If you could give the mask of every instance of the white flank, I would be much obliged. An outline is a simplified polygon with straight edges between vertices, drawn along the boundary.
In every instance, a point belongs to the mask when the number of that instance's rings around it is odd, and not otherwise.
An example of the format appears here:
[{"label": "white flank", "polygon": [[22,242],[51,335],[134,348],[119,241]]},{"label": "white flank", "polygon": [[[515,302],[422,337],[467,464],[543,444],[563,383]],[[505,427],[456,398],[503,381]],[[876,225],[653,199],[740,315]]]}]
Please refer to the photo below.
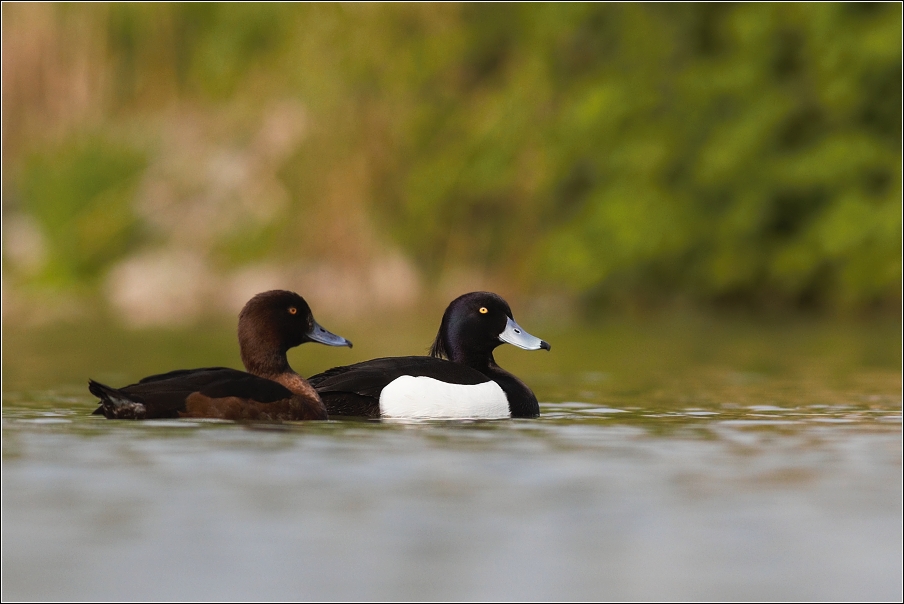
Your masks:
[{"label": "white flank", "polygon": [[382,389],[380,400],[381,415],[388,418],[451,419],[498,419],[511,417],[507,398],[500,386],[493,381],[475,385],[450,384],[428,377],[401,376]]}]

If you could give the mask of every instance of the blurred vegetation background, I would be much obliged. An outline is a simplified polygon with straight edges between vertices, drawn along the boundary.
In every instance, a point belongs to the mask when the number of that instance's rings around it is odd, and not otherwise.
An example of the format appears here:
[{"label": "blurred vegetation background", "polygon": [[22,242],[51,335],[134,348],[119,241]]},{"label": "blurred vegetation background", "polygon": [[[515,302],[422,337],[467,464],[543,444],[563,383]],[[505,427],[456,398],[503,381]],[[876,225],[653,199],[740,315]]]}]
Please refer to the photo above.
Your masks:
[{"label": "blurred vegetation background", "polygon": [[191,322],[210,313],[235,312],[252,293],[271,287],[296,288],[320,314],[356,315],[420,304],[483,287],[520,299],[540,313],[681,306],[800,309],[833,313],[900,313],[902,264],[902,8],[898,3],[876,4],[13,4],[3,3],[3,317],[62,317],[99,301],[132,325]]}]

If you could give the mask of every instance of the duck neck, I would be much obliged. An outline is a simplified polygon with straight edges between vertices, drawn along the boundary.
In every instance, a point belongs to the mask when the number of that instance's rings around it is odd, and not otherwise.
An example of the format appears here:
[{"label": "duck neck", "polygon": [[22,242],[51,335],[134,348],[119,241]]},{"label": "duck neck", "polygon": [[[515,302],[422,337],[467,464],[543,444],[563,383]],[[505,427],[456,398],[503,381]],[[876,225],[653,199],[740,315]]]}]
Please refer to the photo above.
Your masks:
[{"label": "duck neck", "polygon": [[276,347],[246,345],[241,348],[242,361],[247,371],[257,376],[277,382],[295,394],[320,401],[316,391],[305,379],[291,368],[287,360],[286,351]]},{"label": "duck neck", "polygon": [[289,364],[285,353],[268,355],[256,355],[252,354],[246,355],[243,350],[242,360],[245,367],[248,372],[257,376],[272,379],[282,375],[291,374],[296,374]]},{"label": "duck neck", "polygon": [[290,366],[286,355],[288,347],[283,344],[277,336],[264,333],[244,330],[240,327],[239,331],[240,351],[242,362],[248,372],[258,376],[273,379],[282,375],[297,375]]},{"label": "duck neck", "polygon": [[493,356],[493,348],[481,348],[467,347],[447,341],[445,344],[449,360],[475,369],[484,373],[498,367]]}]

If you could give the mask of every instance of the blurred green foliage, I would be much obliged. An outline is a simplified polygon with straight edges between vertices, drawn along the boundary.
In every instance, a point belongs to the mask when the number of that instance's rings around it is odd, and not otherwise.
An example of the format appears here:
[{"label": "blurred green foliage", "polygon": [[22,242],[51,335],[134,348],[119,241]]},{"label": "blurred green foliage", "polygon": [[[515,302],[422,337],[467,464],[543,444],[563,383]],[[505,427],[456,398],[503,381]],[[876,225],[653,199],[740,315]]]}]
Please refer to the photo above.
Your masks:
[{"label": "blurred green foliage", "polygon": [[91,138],[69,143],[50,152],[31,157],[26,164],[21,184],[24,209],[40,222],[49,243],[50,261],[39,278],[56,285],[67,286],[92,285],[111,261],[121,257],[140,242],[138,221],[132,210],[132,198],[137,180],[145,164],[145,159],[133,149],[96,138]]},{"label": "blurred green foliage", "polygon": [[[706,303],[860,308],[901,302],[901,118],[902,12],[899,4],[618,4],[313,5],[201,4],[58,6],[60,18],[79,10],[103,32],[113,98],[106,110],[119,123],[140,122],[179,101],[206,109],[226,104],[255,108],[272,98],[297,98],[311,114],[312,131],[279,171],[293,198],[284,215],[253,242],[219,242],[233,262],[251,248],[253,255],[310,253],[310,223],[337,173],[361,182],[368,218],[414,259],[428,279],[456,267],[473,267],[532,291],[568,290],[595,305],[681,298]],[[136,224],[127,202],[132,180],[152,146],[130,154],[102,147],[38,148],[17,184],[26,209],[38,218],[53,242],[54,257],[73,278],[90,277],[122,253]],[[352,243],[329,240],[320,246],[328,251]],[[363,165],[363,176],[347,166]]]},{"label": "blurred green foliage", "polygon": [[396,194],[385,201],[401,214],[399,235],[421,258],[441,258],[450,253],[470,261],[521,267],[527,279],[557,281],[595,297],[683,292],[695,297],[762,301],[777,297],[794,303],[866,301],[900,289],[900,123],[901,23],[899,6],[769,5],[587,5],[466,8],[467,50],[436,74],[458,73],[450,90],[438,82],[429,88],[449,92],[439,103],[423,102],[431,114],[416,137]]}]

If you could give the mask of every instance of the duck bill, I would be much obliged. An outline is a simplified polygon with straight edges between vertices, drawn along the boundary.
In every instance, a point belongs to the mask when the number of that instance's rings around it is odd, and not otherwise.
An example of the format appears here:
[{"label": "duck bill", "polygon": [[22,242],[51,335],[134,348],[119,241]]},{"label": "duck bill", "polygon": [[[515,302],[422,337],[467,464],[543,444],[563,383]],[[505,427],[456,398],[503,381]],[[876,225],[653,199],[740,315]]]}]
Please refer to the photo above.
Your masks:
[{"label": "duck bill", "polygon": [[526,332],[510,317],[508,317],[506,326],[502,333],[499,335],[499,339],[503,342],[511,344],[523,349],[530,350],[538,350],[540,349],[551,350],[550,344]]},{"label": "duck bill", "polygon": [[352,342],[342,337],[327,331],[314,320],[312,328],[307,334],[307,336],[310,340],[331,346],[346,346],[350,348],[352,347]]}]

